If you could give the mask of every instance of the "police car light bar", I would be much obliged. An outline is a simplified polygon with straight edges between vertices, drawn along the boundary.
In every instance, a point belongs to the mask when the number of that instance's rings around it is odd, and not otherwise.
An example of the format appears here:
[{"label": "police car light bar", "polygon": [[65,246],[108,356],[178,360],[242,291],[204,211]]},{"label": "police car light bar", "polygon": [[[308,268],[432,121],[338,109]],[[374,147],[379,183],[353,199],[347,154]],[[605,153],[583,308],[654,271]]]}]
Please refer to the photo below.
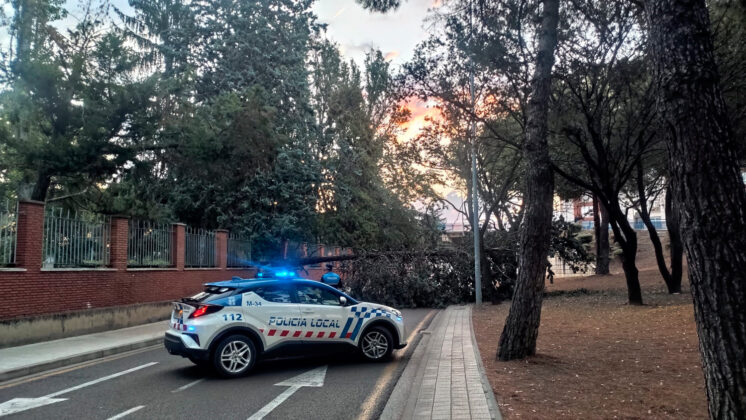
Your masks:
[{"label": "police car light bar", "polygon": [[292,271],[279,271],[274,274],[278,277],[290,277],[295,276],[295,273]]}]

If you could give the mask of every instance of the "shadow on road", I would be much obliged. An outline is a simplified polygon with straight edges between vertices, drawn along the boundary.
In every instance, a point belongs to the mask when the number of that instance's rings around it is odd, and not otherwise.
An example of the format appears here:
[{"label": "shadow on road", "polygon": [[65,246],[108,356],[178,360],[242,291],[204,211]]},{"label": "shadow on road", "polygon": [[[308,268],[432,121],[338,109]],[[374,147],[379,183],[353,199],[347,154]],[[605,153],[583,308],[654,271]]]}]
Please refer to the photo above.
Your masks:
[{"label": "shadow on road", "polygon": [[[259,360],[253,370],[247,377],[259,378],[266,376],[272,376],[280,374],[284,372],[293,372],[301,370],[307,370],[324,365],[343,367],[366,366],[376,365],[376,363],[372,363],[365,361],[355,353],[339,353],[335,354],[319,356],[299,356]],[[190,365],[170,370],[171,374],[185,380],[196,380],[204,378],[221,378],[208,366]],[[400,357],[396,352],[391,360],[394,361]]]}]

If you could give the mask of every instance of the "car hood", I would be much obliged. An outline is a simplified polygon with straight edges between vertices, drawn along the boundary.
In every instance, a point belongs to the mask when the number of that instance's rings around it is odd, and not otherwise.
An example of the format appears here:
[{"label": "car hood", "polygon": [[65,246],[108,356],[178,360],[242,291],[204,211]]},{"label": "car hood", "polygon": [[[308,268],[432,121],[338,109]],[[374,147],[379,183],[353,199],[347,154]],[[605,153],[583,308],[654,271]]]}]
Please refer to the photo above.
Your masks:
[{"label": "car hood", "polygon": [[371,308],[372,309],[376,309],[397,314],[402,313],[398,310],[392,307],[380,304],[369,302],[360,302],[359,305]]}]

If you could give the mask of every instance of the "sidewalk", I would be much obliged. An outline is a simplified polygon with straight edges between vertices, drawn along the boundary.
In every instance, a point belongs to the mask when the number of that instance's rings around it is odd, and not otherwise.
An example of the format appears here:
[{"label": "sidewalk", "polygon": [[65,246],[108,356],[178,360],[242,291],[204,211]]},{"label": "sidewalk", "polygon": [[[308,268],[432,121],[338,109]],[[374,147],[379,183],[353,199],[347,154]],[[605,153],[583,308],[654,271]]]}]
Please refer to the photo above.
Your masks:
[{"label": "sidewalk", "polygon": [[418,346],[394,389],[380,418],[385,420],[412,419],[501,419],[493,392],[485,376],[478,350],[474,338],[471,319],[471,306],[451,306],[439,313],[424,334]]},{"label": "sidewalk", "polygon": [[161,321],[154,323],[97,333],[14,347],[0,349],[0,382],[15,378],[86,361],[110,355],[162,343],[164,333],[168,327],[168,321]]}]

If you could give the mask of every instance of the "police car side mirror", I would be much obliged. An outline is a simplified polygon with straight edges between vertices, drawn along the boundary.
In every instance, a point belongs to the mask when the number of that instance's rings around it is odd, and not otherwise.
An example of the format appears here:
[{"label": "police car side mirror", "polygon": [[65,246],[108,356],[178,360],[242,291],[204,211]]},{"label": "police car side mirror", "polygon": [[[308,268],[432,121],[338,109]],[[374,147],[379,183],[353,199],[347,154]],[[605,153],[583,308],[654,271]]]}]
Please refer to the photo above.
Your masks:
[{"label": "police car side mirror", "polygon": [[345,296],[340,296],[339,299],[340,305],[343,306],[347,306],[347,300]]}]

